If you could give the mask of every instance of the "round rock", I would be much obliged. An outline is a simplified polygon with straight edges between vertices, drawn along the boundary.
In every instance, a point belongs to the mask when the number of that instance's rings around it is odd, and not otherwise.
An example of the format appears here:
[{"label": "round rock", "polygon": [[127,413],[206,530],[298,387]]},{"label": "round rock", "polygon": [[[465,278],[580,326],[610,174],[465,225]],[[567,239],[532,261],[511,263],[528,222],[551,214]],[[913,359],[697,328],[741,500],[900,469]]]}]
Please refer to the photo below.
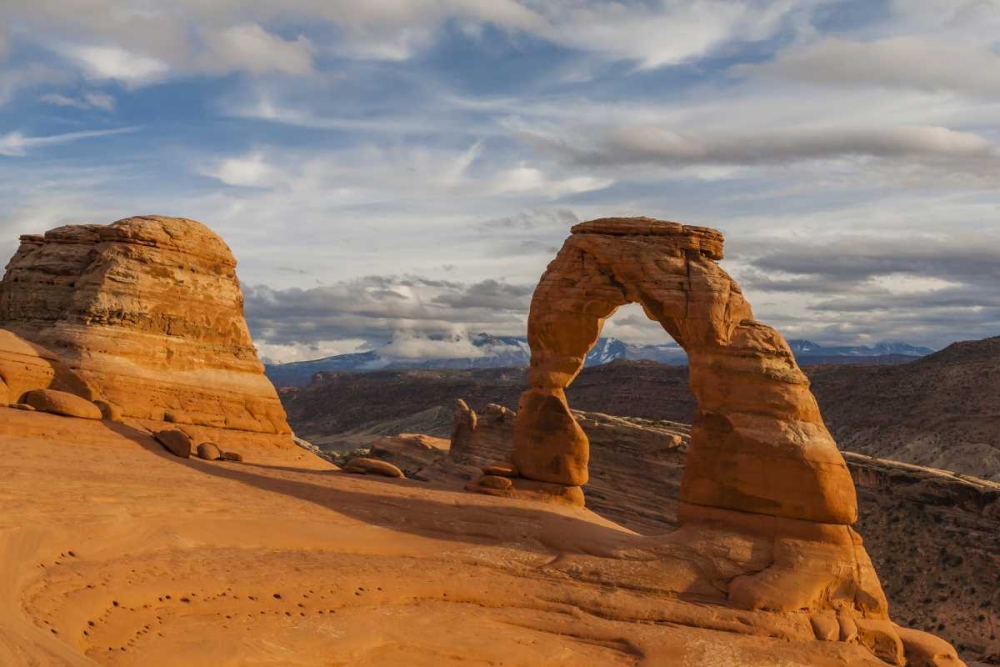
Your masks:
[{"label": "round rock", "polygon": [[199,458],[206,460],[212,461],[221,459],[223,456],[222,452],[216,444],[211,442],[205,442],[197,445],[197,454]]},{"label": "round rock", "polygon": [[175,429],[168,429],[156,432],[154,436],[157,441],[173,454],[182,458],[190,458],[192,451],[192,443],[190,437],[182,431]]}]

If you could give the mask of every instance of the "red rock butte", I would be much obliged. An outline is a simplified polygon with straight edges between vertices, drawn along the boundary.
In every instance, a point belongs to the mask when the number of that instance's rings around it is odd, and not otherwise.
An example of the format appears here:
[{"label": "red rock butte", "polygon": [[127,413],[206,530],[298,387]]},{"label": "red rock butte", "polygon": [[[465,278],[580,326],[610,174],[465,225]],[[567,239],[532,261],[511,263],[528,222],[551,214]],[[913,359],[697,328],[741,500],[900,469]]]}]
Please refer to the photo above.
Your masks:
[{"label": "red rock butte", "polygon": [[60,227],[39,235],[21,236],[21,245],[7,266],[0,289],[0,373],[13,401],[28,390],[51,387],[117,406],[122,417],[155,422],[170,421],[192,431],[227,431],[278,436],[285,442],[290,431],[275,390],[264,375],[245,321],[242,295],[235,271],[236,261],[224,241],[201,223],[181,218],[143,216],[124,219],[108,225],[86,224]]},{"label": "red rock butte", "polygon": [[577,224],[539,282],[531,301],[527,337],[531,352],[528,390],[522,394],[515,424],[510,484],[498,489],[488,474],[469,489],[507,497],[544,498],[566,504],[583,504],[582,486],[588,482],[589,442],[567,403],[565,391],[581,371],[588,351],[598,342],[604,322],[621,306],[636,302],[688,353],[691,388],[698,402],[680,494],[680,530],[670,536],[664,566],[676,574],[686,569],[679,562],[692,563],[699,574],[675,583],[678,591],[696,589],[709,583],[724,592],[726,603],[750,610],[806,613],[819,640],[859,641],[890,664],[904,664],[902,633],[889,619],[886,599],[860,536],[850,527],[857,519],[856,493],[848,467],[823,422],[817,403],[785,339],[774,329],[757,321],[738,284],[717,263],[723,256],[723,235],[715,230],[646,218],[605,218]]},{"label": "red rock butte", "polygon": [[598,340],[605,320],[624,304],[637,303],[687,351],[691,372],[691,388],[698,402],[681,500],[692,505],[836,524],[852,525],[858,516],[855,492],[848,469],[824,423],[808,384],[784,338],[776,330],[755,320],[738,284],[715,263],[723,257],[723,236],[715,230],[644,218],[606,218],[578,224],[541,279],[532,299],[527,336],[532,353],[528,390],[522,395],[515,437],[514,461],[525,478],[577,487],[587,482],[587,439],[570,415],[564,391],[581,370],[587,353]]}]

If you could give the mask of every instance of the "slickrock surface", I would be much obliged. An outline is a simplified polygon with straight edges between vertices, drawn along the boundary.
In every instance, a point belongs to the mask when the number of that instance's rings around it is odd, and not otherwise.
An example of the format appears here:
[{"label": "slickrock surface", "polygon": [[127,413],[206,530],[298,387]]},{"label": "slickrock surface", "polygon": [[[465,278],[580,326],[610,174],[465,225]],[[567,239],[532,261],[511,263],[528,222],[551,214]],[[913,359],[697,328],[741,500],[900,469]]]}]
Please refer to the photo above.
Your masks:
[{"label": "slickrock surface", "polygon": [[[808,612],[749,611],[731,605],[717,587],[702,581],[695,571],[712,571],[730,561],[721,551],[709,559],[690,550],[692,536],[641,537],[587,511],[438,489],[421,482],[341,474],[316,457],[291,459],[272,447],[255,450],[261,457],[244,465],[172,457],[140,431],[122,425],[0,408],[0,434],[5,450],[0,471],[0,664],[46,666],[301,665],[509,665],[513,667],[599,665],[884,667],[861,643],[818,641]],[[717,545],[735,554],[766,554],[765,542],[733,536]]]},{"label": "slickrock surface", "polygon": [[[1000,560],[1000,484],[920,467],[847,453],[846,458],[858,488],[861,509],[858,527],[889,597],[892,616],[909,626],[946,637],[969,656],[982,659],[1000,655],[1000,639],[996,636],[1000,606]],[[687,427],[681,424],[573,411],[591,443],[591,480],[585,488],[588,509],[642,534],[655,535],[678,528],[679,490],[687,449]],[[479,474],[477,466],[457,464],[442,451],[422,451],[422,465],[415,461],[416,454],[392,448],[387,437],[377,455],[395,463],[406,460],[408,476],[457,489]],[[485,451],[466,450],[462,460],[482,461],[496,456],[497,441],[507,438],[506,453],[512,450],[512,429],[499,423],[480,422],[476,442],[490,443]]]},{"label": "slickrock surface", "polygon": [[243,315],[243,299],[235,272],[236,263],[227,245],[204,225],[187,219],[148,216],[128,218],[109,225],[76,225],[53,229],[43,235],[26,236],[8,265],[0,289],[0,332],[0,374],[15,393],[42,388],[62,389],[92,400],[102,399],[120,407],[123,417],[158,422],[169,416],[180,425],[284,435],[289,433],[283,408],[256,355]]}]

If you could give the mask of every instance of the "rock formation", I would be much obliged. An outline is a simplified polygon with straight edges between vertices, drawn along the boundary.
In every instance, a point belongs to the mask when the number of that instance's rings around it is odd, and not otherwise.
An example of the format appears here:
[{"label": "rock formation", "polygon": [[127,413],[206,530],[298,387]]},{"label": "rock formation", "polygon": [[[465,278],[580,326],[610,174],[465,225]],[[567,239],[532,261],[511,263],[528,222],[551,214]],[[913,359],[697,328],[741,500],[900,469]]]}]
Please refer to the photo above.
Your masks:
[{"label": "rock formation", "polygon": [[183,458],[191,458],[193,444],[191,438],[183,431],[176,429],[166,429],[154,433],[155,439],[166,449],[176,456]]},{"label": "rock formation", "polygon": [[245,322],[242,295],[235,271],[236,262],[225,243],[201,223],[186,219],[148,216],[128,218],[109,225],[90,224],[60,227],[41,235],[24,235],[0,285],[0,329],[0,375],[16,396],[30,389],[57,388],[112,407],[108,415],[156,422],[169,421],[194,431],[214,429],[286,436],[290,432],[276,392],[264,375]]},{"label": "rock formation", "polygon": [[528,390],[522,394],[513,436],[512,462],[519,472],[509,488],[498,489],[493,475],[479,480],[471,489],[534,498],[543,492],[562,502],[573,499],[588,480],[589,442],[566,402],[565,390],[582,369],[585,356],[599,338],[604,321],[622,305],[636,303],[687,351],[691,389],[698,403],[680,493],[680,530],[670,535],[659,557],[670,587],[679,592],[721,590],[726,603],[742,609],[797,614],[808,623],[818,640],[860,643],[890,665],[906,664],[904,639],[889,620],[886,598],[860,537],[851,528],[858,515],[855,488],[847,466],[825,426],[816,403],[787,343],[777,331],[755,320],[738,284],[716,264],[723,256],[723,236],[715,230],[644,218],[606,218],[578,224],[546,271],[533,295],[528,324],[528,341],[532,351]]},{"label": "rock formation", "polygon": [[605,319],[626,303],[638,303],[688,352],[692,390],[700,406],[694,422],[682,500],[695,505],[844,525],[852,524],[857,515],[854,489],[847,467],[822,422],[815,399],[786,342],[774,329],[755,321],[738,285],[715,263],[722,255],[723,235],[713,230],[642,218],[599,219],[578,225],[542,278],[532,300],[527,334],[532,352],[528,391],[522,395],[515,438],[514,462],[525,478],[565,485],[581,485],[587,483],[587,440],[569,413],[564,391],[580,371],[587,351],[596,343]]},{"label": "rock formation", "polygon": [[74,394],[50,389],[38,389],[27,392],[23,397],[23,402],[38,411],[78,418],[99,420],[103,418],[101,410],[98,406]]},{"label": "rock formation", "polygon": [[401,478],[405,477],[402,471],[396,466],[388,462],[382,460],[365,457],[359,457],[351,460],[343,467],[343,471],[347,473],[366,475],[375,475],[393,478]]},{"label": "rock formation", "polygon": [[489,403],[478,413],[471,409],[464,400],[459,399],[456,403],[454,418],[454,426],[449,453],[450,458],[456,462],[480,465],[508,457],[512,433],[514,426],[516,414],[501,405]]}]

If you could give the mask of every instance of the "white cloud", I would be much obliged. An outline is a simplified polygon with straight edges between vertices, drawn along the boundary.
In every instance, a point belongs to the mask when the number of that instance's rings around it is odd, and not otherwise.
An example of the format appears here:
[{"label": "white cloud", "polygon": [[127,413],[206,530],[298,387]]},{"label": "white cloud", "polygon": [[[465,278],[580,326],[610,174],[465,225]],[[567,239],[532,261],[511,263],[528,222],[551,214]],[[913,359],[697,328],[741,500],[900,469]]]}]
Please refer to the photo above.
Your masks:
[{"label": "white cloud", "polygon": [[588,176],[571,177],[563,179],[551,179],[541,170],[521,163],[519,166],[499,172],[493,179],[493,188],[498,194],[517,193],[537,193],[554,199],[568,195],[603,189],[613,184],[613,179],[599,178]]},{"label": "white cloud", "polygon": [[77,98],[57,93],[51,93],[40,96],[39,100],[45,103],[63,107],[70,107],[83,110],[94,109],[100,109],[108,112],[113,111],[115,104],[115,98],[109,94],[87,92],[81,97]]},{"label": "white cloud", "polygon": [[757,0],[734,2],[727,0],[661,0],[631,3],[596,0],[351,0],[287,0],[281,3],[181,2],[179,10],[138,1],[81,0],[76,12],[70,13],[55,0],[36,0],[32,5],[0,7],[0,19],[25,22],[35,35],[54,32],[103,46],[82,56],[93,76],[137,83],[153,81],[166,70],[228,72],[227,66],[256,73],[275,71],[302,75],[311,69],[312,44],[303,36],[287,42],[268,31],[268,24],[334,26],[338,32],[324,50],[356,58],[394,61],[407,60],[432,45],[446,24],[455,23],[467,34],[476,34],[483,25],[492,25],[513,35],[523,34],[612,60],[632,60],[644,67],[657,67],[690,61],[731,44],[766,39],[797,15],[806,15],[815,1]]},{"label": "white cloud", "polygon": [[771,62],[760,65],[738,66],[737,72],[841,86],[877,85],[892,88],[912,88],[932,90],[952,90],[964,93],[993,95],[1000,94],[1000,55],[988,48],[940,41],[932,38],[907,36],[865,42],[828,38],[806,46],[781,53]]},{"label": "white cloud", "polygon": [[294,40],[287,41],[268,32],[257,23],[247,23],[230,27],[210,36],[207,40],[209,52],[205,60],[205,68],[211,71],[245,70],[253,74],[262,74],[274,72],[296,75],[309,74],[313,69],[313,55],[316,49],[307,38],[300,35]]},{"label": "white cloud", "polygon": [[243,156],[227,158],[210,167],[199,170],[202,174],[216,179],[227,185],[243,187],[265,187],[275,184],[275,171],[267,162],[263,154],[258,152]]},{"label": "white cloud", "polygon": [[13,157],[21,157],[26,155],[28,150],[33,148],[67,143],[90,138],[95,138],[137,131],[140,128],[130,127],[110,130],[85,131],[46,136],[26,136],[19,132],[11,132],[0,136],[0,156]]},{"label": "white cloud", "polygon": [[255,346],[263,363],[287,363],[317,359],[338,355],[358,352],[367,342],[363,339],[350,339],[346,340],[321,340],[313,342],[272,343],[267,341],[255,341]]},{"label": "white cloud", "polygon": [[159,59],[128,51],[118,46],[86,45],[69,45],[61,48],[62,53],[77,63],[88,78],[100,80],[114,80],[129,85],[141,85],[160,79],[167,74],[170,68],[167,63]]},{"label": "white cloud", "polygon": [[985,160],[1000,166],[1000,157],[996,144],[977,134],[930,126],[845,127],[841,126],[807,127],[740,133],[705,132],[701,131],[679,132],[660,127],[625,126],[608,128],[595,139],[523,131],[523,136],[534,145],[580,164],[613,165],[638,164],[686,165],[699,164],[789,164],[801,161],[859,157],[931,161],[940,159]]},{"label": "white cloud", "polygon": [[540,35],[562,45],[583,51],[600,53],[611,58],[636,60],[646,69],[683,63],[710,53],[731,41],[754,41],[768,37],[781,25],[781,20],[795,8],[795,2],[729,2],[722,0],[664,0],[660,2],[629,5],[617,2],[551,2],[540,0],[535,3],[548,19],[548,25],[539,31]]},{"label": "white cloud", "polygon": [[437,338],[431,338],[418,332],[404,331],[397,331],[389,344],[379,348],[379,353],[387,357],[399,359],[440,359],[463,358],[477,358],[485,355],[485,351],[475,346],[466,332],[456,332],[448,336]]}]

